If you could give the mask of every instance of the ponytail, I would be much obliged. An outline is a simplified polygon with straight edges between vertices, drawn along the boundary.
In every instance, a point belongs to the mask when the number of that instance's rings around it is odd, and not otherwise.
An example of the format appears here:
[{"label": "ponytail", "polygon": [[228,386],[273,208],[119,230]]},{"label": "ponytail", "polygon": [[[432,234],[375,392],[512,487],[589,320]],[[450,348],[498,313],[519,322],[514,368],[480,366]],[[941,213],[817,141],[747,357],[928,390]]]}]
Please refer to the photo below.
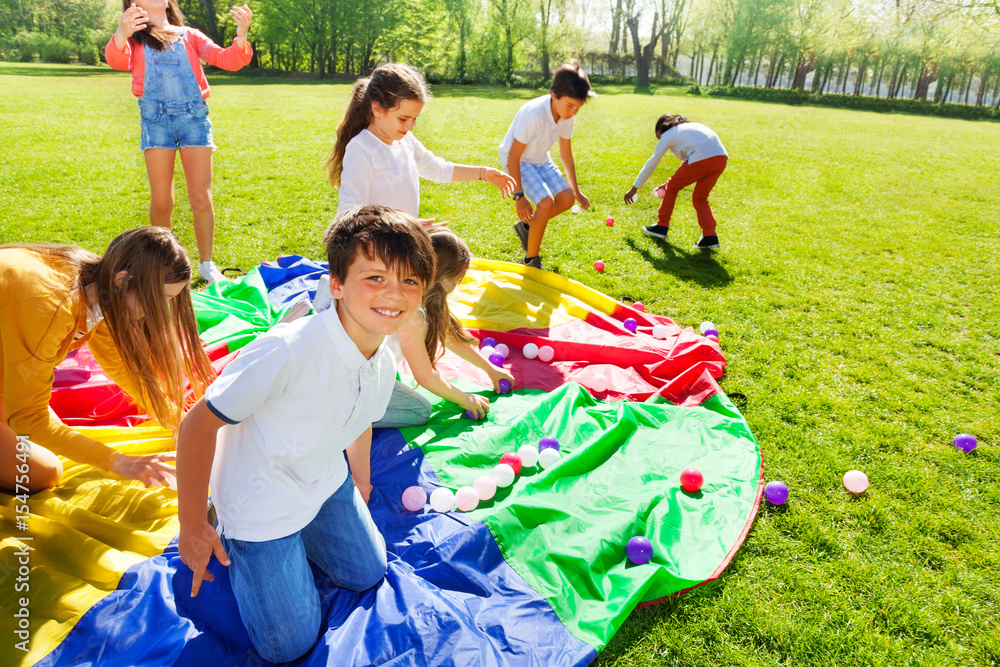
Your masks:
[{"label": "ponytail", "polygon": [[325,165],[331,185],[336,188],[340,185],[343,168],[343,161],[347,145],[351,140],[370,125],[372,118],[371,104],[367,94],[370,78],[364,76],[356,81],[353,88],[350,101],[344,117],[337,129],[337,138],[334,148]]}]

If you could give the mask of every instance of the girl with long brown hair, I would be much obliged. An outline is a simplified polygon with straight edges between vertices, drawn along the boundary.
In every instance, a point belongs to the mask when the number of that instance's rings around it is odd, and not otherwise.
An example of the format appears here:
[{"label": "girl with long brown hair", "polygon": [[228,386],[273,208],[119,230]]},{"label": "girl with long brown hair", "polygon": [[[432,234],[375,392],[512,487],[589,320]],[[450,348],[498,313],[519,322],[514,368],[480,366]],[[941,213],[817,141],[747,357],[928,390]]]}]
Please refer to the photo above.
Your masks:
[{"label": "girl with long brown hair", "polygon": [[171,229],[174,198],[174,156],[179,152],[186,181],[199,257],[198,277],[209,282],[224,278],[212,261],[215,219],[212,197],[212,153],[215,148],[206,100],[211,93],[200,60],[234,72],[251,62],[253,51],[246,37],[253,14],[247,5],[233,6],[230,12],[237,24],[236,38],[228,48],[218,46],[202,33],[184,25],[184,17],[176,0],[122,0],[123,11],[119,25],[105,48],[105,58],[112,68],[132,72],[132,94],[138,98],[141,120],[141,144],[151,189],[150,220],[152,225]]},{"label": "girl with long brown hair", "polygon": [[113,240],[102,258],[79,247],[60,245],[0,245],[0,420],[0,489],[34,492],[57,485],[63,472],[60,456],[150,484],[166,482],[173,454],[127,456],[64,425],[48,407],[56,367],[70,351],[86,343],[104,372],[165,427],[175,429],[182,418],[186,379],[198,397],[216,376],[199,340],[190,294],[191,266],[184,250],[172,233],[156,226],[125,231]]}]

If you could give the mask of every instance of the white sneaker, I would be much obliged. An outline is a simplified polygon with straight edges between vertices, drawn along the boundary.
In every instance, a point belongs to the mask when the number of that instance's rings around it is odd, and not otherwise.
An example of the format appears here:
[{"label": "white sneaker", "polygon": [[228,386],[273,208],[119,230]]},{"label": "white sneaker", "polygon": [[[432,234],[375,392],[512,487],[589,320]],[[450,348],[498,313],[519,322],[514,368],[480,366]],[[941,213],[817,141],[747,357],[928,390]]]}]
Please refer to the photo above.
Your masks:
[{"label": "white sneaker", "polygon": [[198,268],[199,274],[199,278],[210,284],[218,280],[226,280],[226,278],[211,260],[207,261],[199,262]]}]

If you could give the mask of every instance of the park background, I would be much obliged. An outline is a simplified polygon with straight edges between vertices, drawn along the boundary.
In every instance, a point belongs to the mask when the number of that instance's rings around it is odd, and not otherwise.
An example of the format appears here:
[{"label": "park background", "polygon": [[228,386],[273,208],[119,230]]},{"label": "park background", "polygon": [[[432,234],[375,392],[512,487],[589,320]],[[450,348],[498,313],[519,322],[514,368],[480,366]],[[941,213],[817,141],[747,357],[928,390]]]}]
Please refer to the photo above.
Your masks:
[{"label": "park background", "polygon": [[[573,139],[581,187],[594,203],[590,212],[562,216],[551,225],[543,249],[547,266],[623,301],[645,301],[649,310],[695,328],[705,318],[717,324],[729,364],[722,389],[747,396],[744,412],[761,446],[766,478],[786,481],[792,496],[784,507],[763,506],[746,542],[720,579],[655,607],[636,610],[596,663],[600,665],[997,665],[1000,661],[999,466],[996,447],[1000,421],[1000,262],[996,157],[1000,128],[995,122],[732,99],[703,95],[654,77],[647,88],[623,81],[605,82],[579,115]],[[0,242],[68,242],[99,251],[121,230],[148,222],[148,186],[138,144],[138,114],[127,76],[102,66],[41,64],[0,63],[0,132],[5,144],[0,176]],[[287,252],[322,258],[320,239],[338,202],[322,169],[348,97],[349,81],[266,69],[233,75],[210,71],[212,116],[219,148],[215,155],[216,257],[220,265],[248,268]],[[712,195],[724,250],[705,254],[689,248],[699,234],[687,193],[679,199],[669,244],[642,235],[659,202],[645,188],[631,208],[620,200],[655,144],[653,121],[663,112],[680,112],[717,130],[731,154],[730,166]],[[432,85],[433,98],[418,122],[416,134],[434,153],[458,162],[495,165],[497,145],[518,107],[539,92],[528,86]],[[422,214],[450,222],[480,257],[518,261],[512,206],[486,184],[422,184]],[[194,245],[180,167],[174,229],[188,248]],[[840,477],[849,469],[865,470],[873,486],[857,499],[844,492]],[[949,444],[958,431],[976,434],[980,449],[966,456]],[[664,181],[677,162],[667,157],[654,178]],[[599,275],[591,266],[602,258],[609,268]],[[93,41],[104,44],[114,22]]]}]

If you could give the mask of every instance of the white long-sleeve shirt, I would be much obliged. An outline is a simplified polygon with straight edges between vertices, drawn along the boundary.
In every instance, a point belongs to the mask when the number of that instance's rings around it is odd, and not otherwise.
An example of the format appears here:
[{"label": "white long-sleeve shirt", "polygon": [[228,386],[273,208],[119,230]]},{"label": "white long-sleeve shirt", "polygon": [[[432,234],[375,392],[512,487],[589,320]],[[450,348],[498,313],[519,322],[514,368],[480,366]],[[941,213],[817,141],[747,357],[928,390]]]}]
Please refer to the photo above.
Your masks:
[{"label": "white long-sleeve shirt", "polygon": [[337,212],[337,216],[354,207],[365,204],[381,204],[404,212],[415,218],[419,217],[419,178],[441,183],[451,182],[455,165],[436,156],[423,146],[412,133],[408,133],[397,143],[388,145],[365,128],[349,142],[345,152]]},{"label": "white long-sleeve shirt", "polygon": [[680,161],[686,161],[690,164],[712,157],[729,156],[718,135],[705,125],[693,122],[687,122],[670,128],[661,135],[653,154],[646,162],[633,184],[636,189],[642,189],[669,148]]}]

